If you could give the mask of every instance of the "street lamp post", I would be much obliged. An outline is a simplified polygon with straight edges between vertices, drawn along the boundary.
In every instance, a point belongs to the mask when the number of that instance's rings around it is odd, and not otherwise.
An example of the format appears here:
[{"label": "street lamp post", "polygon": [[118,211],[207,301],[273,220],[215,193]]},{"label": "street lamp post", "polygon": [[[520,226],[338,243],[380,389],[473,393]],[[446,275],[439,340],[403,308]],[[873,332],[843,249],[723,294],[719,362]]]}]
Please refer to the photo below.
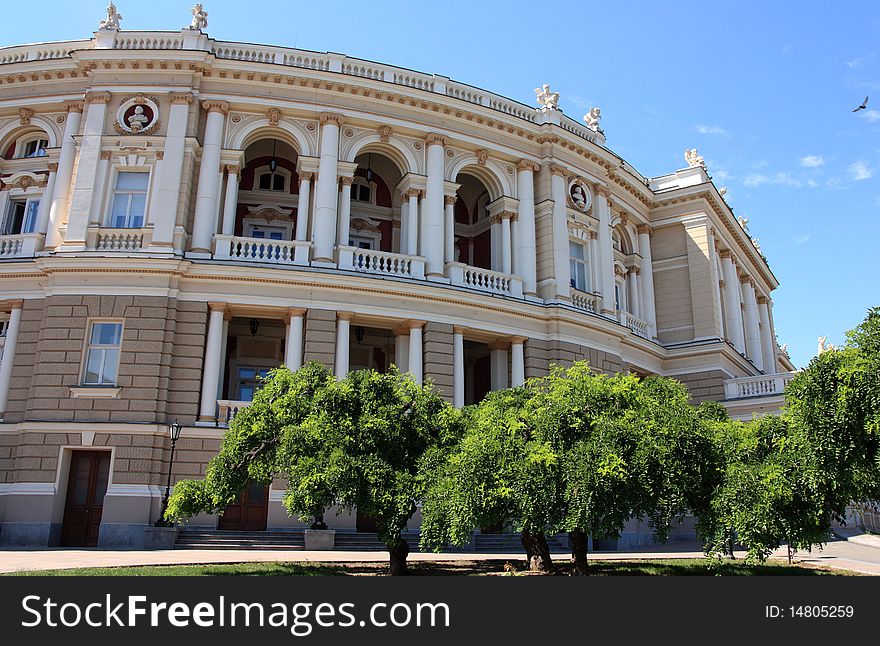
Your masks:
[{"label": "street lamp post", "polygon": [[167,480],[167,482],[162,502],[162,506],[159,518],[154,525],[157,527],[166,527],[172,525],[164,517],[167,509],[170,492],[175,447],[176,443],[180,436],[181,432],[181,426],[176,419],[168,427],[169,434],[171,441],[171,450]]}]

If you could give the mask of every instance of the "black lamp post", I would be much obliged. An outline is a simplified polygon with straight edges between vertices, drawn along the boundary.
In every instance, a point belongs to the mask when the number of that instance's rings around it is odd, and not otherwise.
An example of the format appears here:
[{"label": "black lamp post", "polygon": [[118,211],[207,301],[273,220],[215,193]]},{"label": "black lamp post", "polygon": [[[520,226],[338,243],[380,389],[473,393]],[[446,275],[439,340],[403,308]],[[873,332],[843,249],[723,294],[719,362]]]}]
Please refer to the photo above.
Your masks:
[{"label": "black lamp post", "polygon": [[169,434],[171,441],[171,450],[166,488],[162,502],[162,506],[159,519],[153,524],[157,527],[166,527],[172,525],[164,517],[167,509],[170,492],[172,472],[173,468],[174,454],[176,442],[180,436],[182,427],[176,419],[168,427]]}]

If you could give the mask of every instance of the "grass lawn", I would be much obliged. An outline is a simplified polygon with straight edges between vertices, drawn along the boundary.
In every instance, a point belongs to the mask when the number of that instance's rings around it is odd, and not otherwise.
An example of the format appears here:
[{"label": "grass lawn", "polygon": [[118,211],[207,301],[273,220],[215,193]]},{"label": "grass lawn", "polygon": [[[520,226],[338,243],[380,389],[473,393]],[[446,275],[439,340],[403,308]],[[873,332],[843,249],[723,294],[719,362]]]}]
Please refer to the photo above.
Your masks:
[{"label": "grass lawn", "polygon": [[[23,576],[327,576],[381,576],[387,574],[387,563],[252,562],[248,563],[156,566],[88,568],[23,572]],[[801,575],[805,576],[858,575],[854,572],[809,567],[772,560],[760,565],[728,560],[717,562],[706,559],[671,559],[667,560],[592,561],[589,574],[599,576],[716,576],[746,576]],[[417,561],[409,563],[411,575],[495,576],[526,575],[524,561],[498,561]],[[557,574],[566,576],[569,572],[568,562],[558,562]]]}]

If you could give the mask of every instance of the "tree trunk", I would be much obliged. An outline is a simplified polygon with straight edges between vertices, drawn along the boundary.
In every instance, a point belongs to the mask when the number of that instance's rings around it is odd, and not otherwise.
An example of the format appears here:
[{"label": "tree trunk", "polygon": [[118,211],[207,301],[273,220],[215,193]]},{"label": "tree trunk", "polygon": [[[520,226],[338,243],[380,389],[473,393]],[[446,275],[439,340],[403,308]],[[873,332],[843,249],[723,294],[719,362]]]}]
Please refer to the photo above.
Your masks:
[{"label": "tree trunk", "polygon": [[529,570],[548,573],[552,571],[553,567],[548,544],[543,533],[533,533],[524,529],[521,535],[521,540],[526,552]]},{"label": "tree trunk", "polygon": [[393,576],[408,575],[407,561],[407,557],[409,553],[409,547],[406,541],[399,537],[393,542],[387,544],[390,558],[390,563],[389,574]]},{"label": "tree trunk", "polygon": [[572,553],[571,562],[573,575],[588,575],[588,553],[587,549],[588,541],[588,537],[584,531],[578,529],[570,532],[570,540]]}]

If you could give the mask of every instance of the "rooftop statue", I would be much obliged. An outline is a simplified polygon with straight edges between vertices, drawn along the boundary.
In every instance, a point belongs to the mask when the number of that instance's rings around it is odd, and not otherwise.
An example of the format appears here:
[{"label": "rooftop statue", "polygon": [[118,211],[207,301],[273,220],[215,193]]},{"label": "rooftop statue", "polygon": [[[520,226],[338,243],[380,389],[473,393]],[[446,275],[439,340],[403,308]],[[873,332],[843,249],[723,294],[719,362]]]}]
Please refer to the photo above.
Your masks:
[{"label": "rooftop statue", "polygon": [[108,30],[118,31],[120,28],[120,22],[123,18],[111,0],[106,10],[107,12],[107,18],[99,22],[99,30]]},{"label": "rooftop statue", "polygon": [[203,3],[196,3],[191,12],[193,16],[191,23],[188,28],[191,30],[205,30],[208,26],[208,12],[203,10]]},{"label": "rooftop statue", "polygon": [[705,161],[701,155],[699,155],[696,148],[686,149],[684,153],[684,157],[689,167],[703,167],[705,170],[706,166]]},{"label": "rooftop statue", "polygon": [[597,107],[593,107],[583,118],[588,127],[595,132],[601,132],[601,128],[599,126],[599,122],[601,118],[601,110]]},{"label": "rooftop statue", "polygon": [[560,96],[559,92],[550,92],[550,84],[543,84],[541,88],[537,88],[534,90],[536,94],[536,100],[541,107],[539,109],[543,111],[555,110],[559,110],[558,103]]}]

